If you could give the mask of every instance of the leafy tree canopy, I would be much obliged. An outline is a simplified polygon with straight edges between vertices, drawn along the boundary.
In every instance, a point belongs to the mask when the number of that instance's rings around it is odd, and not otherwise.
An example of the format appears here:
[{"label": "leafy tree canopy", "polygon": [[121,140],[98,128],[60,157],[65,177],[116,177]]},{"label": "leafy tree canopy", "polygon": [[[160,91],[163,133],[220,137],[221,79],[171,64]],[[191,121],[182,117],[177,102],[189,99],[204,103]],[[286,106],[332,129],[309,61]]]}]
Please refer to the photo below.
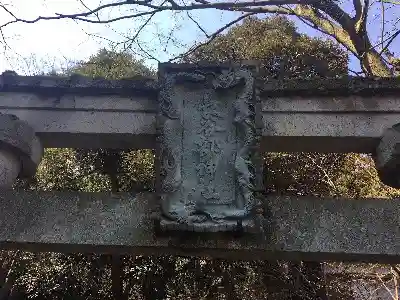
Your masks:
[{"label": "leafy tree canopy", "polygon": [[260,76],[264,77],[284,79],[293,78],[332,77],[347,75],[348,55],[337,43],[324,39],[314,38],[298,33],[295,24],[285,17],[274,17],[262,19],[254,17],[249,17],[241,24],[232,28],[225,34],[220,35],[209,43],[200,47],[184,60],[188,62],[201,61],[231,61],[254,60],[261,62],[261,72]]},{"label": "leafy tree canopy", "polygon": [[110,50],[104,48],[99,50],[96,54],[91,56],[88,61],[78,63],[66,73],[75,73],[93,77],[100,77],[108,79],[116,79],[142,77],[155,77],[155,72],[146,67],[142,61],[135,58],[128,52],[121,52]]}]

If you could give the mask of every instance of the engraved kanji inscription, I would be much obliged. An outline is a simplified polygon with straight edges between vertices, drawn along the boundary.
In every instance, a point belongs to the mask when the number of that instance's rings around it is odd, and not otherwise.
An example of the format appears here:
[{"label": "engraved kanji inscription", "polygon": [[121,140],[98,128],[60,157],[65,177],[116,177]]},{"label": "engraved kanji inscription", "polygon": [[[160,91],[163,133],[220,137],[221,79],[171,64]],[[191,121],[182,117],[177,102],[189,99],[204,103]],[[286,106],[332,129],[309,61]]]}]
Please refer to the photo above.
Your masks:
[{"label": "engraved kanji inscription", "polygon": [[239,227],[248,227],[252,225],[252,210],[257,202],[255,195],[260,167],[257,156],[260,131],[257,125],[257,102],[252,71],[243,67],[238,68],[221,68],[217,71],[204,69],[192,69],[184,70],[166,68],[162,74],[158,119],[159,183],[158,190],[162,211],[161,227],[165,229],[204,231],[230,231]]}]

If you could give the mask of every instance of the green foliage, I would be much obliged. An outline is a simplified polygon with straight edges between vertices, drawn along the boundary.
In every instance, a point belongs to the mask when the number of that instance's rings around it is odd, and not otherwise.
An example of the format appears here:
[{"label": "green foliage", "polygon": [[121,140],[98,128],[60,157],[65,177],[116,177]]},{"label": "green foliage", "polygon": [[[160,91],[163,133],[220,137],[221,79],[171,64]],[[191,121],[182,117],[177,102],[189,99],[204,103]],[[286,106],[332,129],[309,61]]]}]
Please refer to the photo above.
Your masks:
[{"label": "green foliage", "polygon": [[74,73],[92,77],[100,77],[108,79],[116,79],[142,77],[155,77],[155,72],[146,67],[142,61],[135,59],[129,52],[118,52],[105,49],[101,49],[94,55],[90,57],[88,61],[79,63],[68,71],[69,74]]},{"label": "green foliage", "polygon": [[262,19],[252,17],[245,20],[241,25],[233,27],[227,33],[216,38],[208,44],[200,48],[184,60],[188,62],[204,61],[231,61],[256,60],[261,63],[259,78],[281,78],[286,79],[290,78],[333,77],[347,74],[348,55],[338,45],[328,40],[313,38],[297,32],[294,23],[283,17],[277,17]]},{"label": "green foliage", "polygon": [[35,188],[42,190],[78,190],[79,182],[78,175],[79,177],[79,167],[77,166],[77,162],[74,156],[74,149],[46,149],[42,162],[39,166],[36,175]]},{"label": "green foliage", "polygon": [[121,190],[127,191],[134,190],[132,191],[154,190],[154,155],[153,151],[149,150],[138,150],[136,151],[131,151],[124,153],[121,163],[121,167],[124,171],[120,174]]},{"label": "green foliage", "polygon": [[[151,189],[153,175],[151,167],[153,163],[153,157],[150,150],[141,150],[140,152],[114,149],[116,150],[106,149],[93,150],[76,149],[76,156],[82,168],[89,165],[93,167],[92,173],[90,173],[90,178],[86,177],[83,186],[87,186],[89,190],[98,185],[92,180],[106,175],[109,179],[109,187],[113,192],[143,189]],[[70,70],[70,72],[92,77],[101,77],[109,79],[115,79],[145,77],[154,77],[155,73],[145,66],[142,62],[137,60],[130,54],[126,52],[117,52],[103,49],[93,56],[86,62],[82,62]]]},{"label": "green foliage", "polygon": [[44,155],[34,178],[30,180],[22,181],[17,182],[16,187],[21,187],[26,189],[30,189],[46,191],[55,190],[65,190],[78,191],[95,192],[111,190],[111,184],[109,178],[105,175],[95,171],[95,169],[93,165],[89,163],[84,164],[78,159],[77,150],[68,148],[49,148],[44,150]]},{"label": "green foliage", "polygon": [[31,299],[46,299],[50,300],[67,299],[111,299],[109,294],[110,286],[110,274],[107,262],[94,255],[86,255],[80,254],[68,255],[52,253],[40,253],[38,254],[29,254],[32,263],[26,265],[24,275],[19,278],[18,285],[23,285],[29,294]]},{"label": "green foliage", "polygon": [[372,158],[368,155],[352,154],[346,154],[346,159],[342,165],[338,169],[336,176],[333,180],[333,185],[337,190],[337,194],[351,198],[396,198],[400,196],[400,190],[385,186],[380,180]]},{"label": "green foliage", "polygon": [[[28,182],[18,182],[17,186],[23,186],[27,188],[42,190],[74,190],[91,192],[106,191],[111,191],[152,190],[154,178],[153,170],[154,156],[151,150],[138,150],[140,151],[101,149],[92,150],[82,149],[46,149],[44,156],[34,180]],[[144,77],[154,77],[155,73],[144,65],[141,61],[137,60],[130,54],[126,52],[118,52],[102,49],[95,55],[91,56],[87,62],[80,62],[63,75],[75,73],[92,77],[101,77],[109,79],[114,79]]]},{"label": "green foliage", "polygon": [[264,182],[268,192],[290,195],[296,195],[331,196],[338,195],[338,191],[332,181],[332,178],[336,178],[337,171],[341,168],[346,157],[344,154],[329,154],[307,153],[267,153],[264,157],[265,164],[264,167]]}]

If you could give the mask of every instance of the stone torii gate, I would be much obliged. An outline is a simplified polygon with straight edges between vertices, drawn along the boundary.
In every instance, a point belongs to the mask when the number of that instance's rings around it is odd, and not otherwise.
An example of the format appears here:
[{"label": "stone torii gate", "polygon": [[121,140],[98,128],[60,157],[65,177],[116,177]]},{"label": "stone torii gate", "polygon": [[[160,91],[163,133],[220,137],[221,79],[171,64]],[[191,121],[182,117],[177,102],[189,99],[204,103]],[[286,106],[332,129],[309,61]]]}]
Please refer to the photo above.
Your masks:
[{"label": "stone torii gate", "polygon": [[[145,254],[149,253],[195,255],[242,259],[333,260],[400,263],[400,200],[366,199],[354,200],[305,197],[262,196],[261,164],[259,154],[264,151],[356,152],[373,153],[382,182],[400,188],[398,167],[400,132],[400,82],[395,79],[358,79],[275,81],[261,82],[256,79],[256,67],[252,65],[212,65],[160,64],[158,81],[142,79],[116,81],[81,77],[19,76],[10,70],[0,76],[0,183],[0,248],[36,251],[83,252]],[[43,147],[100,148],[133,149],[156,148],[157,193],[128,194],[120,193],[116,198],[104,193],[58,192],[32,192],[9,189],[16,178],[34,175],[43,153]]]}]

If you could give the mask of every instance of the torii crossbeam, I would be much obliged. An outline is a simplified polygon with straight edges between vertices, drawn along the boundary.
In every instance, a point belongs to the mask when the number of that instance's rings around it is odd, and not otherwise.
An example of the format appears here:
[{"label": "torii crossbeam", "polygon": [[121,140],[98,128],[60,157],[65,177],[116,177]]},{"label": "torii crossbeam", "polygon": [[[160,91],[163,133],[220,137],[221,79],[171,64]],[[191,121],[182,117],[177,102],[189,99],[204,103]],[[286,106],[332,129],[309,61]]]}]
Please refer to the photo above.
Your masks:
[{"label": "torii crossbeam", "polygon": [[[389,262],[400,262],[400,200],[369,200],[321,199],[306,197],[269,197],[261,199],[262,218],[253,218],[259,233],[252,235],[239,235],[184,232],[179,236],[158,233],[154,217],[160,210],[160,198],[154,194],[122,195],[118,200],[103,194],[69,193],[34,193],[3,189],[0,194],[0,244],[2,248],[19,248],[44,251],[67,251],[127,253],[174,253],[217,256],[244,259],[262,258],[355,260]],[[166,80],[136,79],[113,81],[75,76],[66,78],[41,76],[26,77],[7,72],[0,77],[0,111],[3,115],[0,119],[2,149],[1,153],[2,183],[6,187],[18,176],[33,175],[44,147],[100,148],[134,149],[155,148],[160,97],[160,93],[165,92]],[[352,152],[373,153],[383,181],[397,188],[397,124],[400,119],[400,82],[395,79],[361,79],[348,78],[337,80],[253,82],[256,112],[260,117],[260,146],[257,152],[268,151]],[[163,65],[164,73],[221,74],[211,78],[207,77],[196,77],[193,82],[177,82],[171,95],[177,98],[198,91],[217,91],[213,94],[199,93],[217,101],[228,96],[226,104],[240,94],[246,83],[231,66]],[[221,86],[228,90],[226,96],[220,92]],[[189,105],[186,100],[183,110]]]}]

